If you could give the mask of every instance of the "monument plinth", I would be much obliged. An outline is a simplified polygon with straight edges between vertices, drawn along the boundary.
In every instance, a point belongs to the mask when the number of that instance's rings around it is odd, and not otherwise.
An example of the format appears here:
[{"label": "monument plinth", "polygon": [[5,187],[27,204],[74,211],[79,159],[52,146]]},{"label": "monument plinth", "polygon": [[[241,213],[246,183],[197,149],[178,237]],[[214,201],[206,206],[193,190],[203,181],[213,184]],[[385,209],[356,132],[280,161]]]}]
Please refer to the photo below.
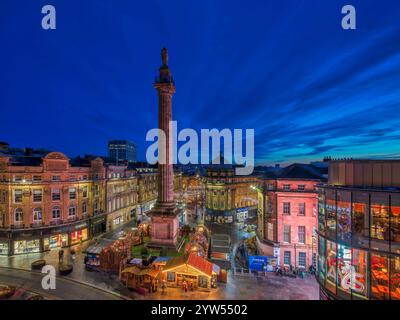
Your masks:
[{"label": "monument plinth", "polygon": [[158,93],[158,126],[165,134],[166,141],[165,146],[159,143],[158,154],[160,159],[165,159],[164,163],[158,163],[158,198],[155,206],[149,213],[152,221],[149,247],[168,247],[176,249],[179,230],[179,224],[178,219],[179,211],[175,204],[174,197],[173,183],[174,177],[172,161],[172,154],[169,143],[172,132],[170,125],[172,118],[172,97],[176,90],[172,75],[168,66],[168,53],[166,48],[163,48],[161,53],[162,61],[162,65],[159,69],[159,75],[156,79],[154,86]]}]

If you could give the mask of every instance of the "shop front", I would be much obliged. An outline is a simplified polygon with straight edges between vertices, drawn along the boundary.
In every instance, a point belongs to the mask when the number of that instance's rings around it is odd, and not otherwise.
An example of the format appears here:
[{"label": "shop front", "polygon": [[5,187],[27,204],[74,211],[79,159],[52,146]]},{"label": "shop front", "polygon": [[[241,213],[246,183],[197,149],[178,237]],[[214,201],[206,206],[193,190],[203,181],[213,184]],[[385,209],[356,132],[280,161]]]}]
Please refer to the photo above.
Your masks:
[{"label": "shop front", "polygon": [[10,242],[6,241],[1,240],[0,243],[0,255],[9,255],[9,243]]},{"label": "shop front", "polygon": [[41,251],[40,242],[41,242],[39,238],[38,239],[22,240],[15,240],[13,244],[13,250],[14,254],[16,254],[37,253]]},{"label": "shop front", "polygon": [[[98,216],[91,218],[90,222],[91,230],[90,235],[91,237],[96,236],[105,232],[106,232],[107,224],[107,215],[103,214],[105,215]],[[87,240],[87,236],[86,234],[86,238]]]},{"label": "shop front", "polygon": [[83,224],[79,224],[72,227],[73,231],[70,234],[70,243],[71,245],[75,245],[87,240],[88,238],[88,230],[87,223],[81,223]]},{"label": "shop front", "polygon": [[48,251],[49,250],[58,248],[67,247],[68,245],[68,234],[66,233],[62,233],[53,235],[43,237],[43,243],[44,251]]},{"label": "shop front", "polygon": [[9,233],[7,232],[0,232],[0,256],[7,255],[9,255],[10,249]]},{"label": "shop front", "polygon": [[228,210],[222,211],[224,210],[218,210],[206,209],[206,218],[205,216],[206,221],[215,222],[221,224],[229,223],[233,223],[235,219],[236,211],[234,210]]}]

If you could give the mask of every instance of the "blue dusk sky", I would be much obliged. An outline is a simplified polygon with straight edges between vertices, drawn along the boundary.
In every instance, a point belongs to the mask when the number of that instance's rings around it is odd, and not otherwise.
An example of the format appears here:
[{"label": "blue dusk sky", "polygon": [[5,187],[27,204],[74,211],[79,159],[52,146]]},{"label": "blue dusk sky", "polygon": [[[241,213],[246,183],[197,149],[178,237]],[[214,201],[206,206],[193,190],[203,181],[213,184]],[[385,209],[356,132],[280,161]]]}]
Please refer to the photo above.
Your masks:
[{"label": "blue dusk sky", "polygon": [[[153,86],[154,78],[161,63],[160,50],[165,45],[169,51],[169,64],[178,87],[173,102],[173,118],[178,121],[178,128],[255,129],[255,157],[258,164],[306,162],[320,159],[324,156],[385,159],[400,157],[400,0],[350,1],[328,0],[201,0],[146,0],[0,0],[0,139],[16,147],[41,147],[66,153],[70,157],[86,154],[106,155],[108,139],[129,139],[137,144],[139,160],[144,160],[146,148],[151,144],[145,141],[147,130],[157,127],[157,95]],[[355,5],[357,12],[357,29],[344,31],[341,27],[341,8],[347,4]],[[53,4],[57,11],[57,30],[41,29],[41,7],[47,4]]]}]

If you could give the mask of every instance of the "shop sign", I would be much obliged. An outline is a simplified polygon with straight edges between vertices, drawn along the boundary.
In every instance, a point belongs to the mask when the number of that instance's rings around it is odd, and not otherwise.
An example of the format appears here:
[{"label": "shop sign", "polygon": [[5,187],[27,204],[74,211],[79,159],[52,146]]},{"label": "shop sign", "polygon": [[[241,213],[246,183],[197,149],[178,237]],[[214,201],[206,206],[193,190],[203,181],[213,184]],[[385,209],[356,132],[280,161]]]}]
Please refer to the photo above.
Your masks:
[{"label": "shop sign", "polygon": [[87,227],[87,223],[86,222],[84,223],[78,224],[73,227],[73,231],[74,230],[85,228]]}]

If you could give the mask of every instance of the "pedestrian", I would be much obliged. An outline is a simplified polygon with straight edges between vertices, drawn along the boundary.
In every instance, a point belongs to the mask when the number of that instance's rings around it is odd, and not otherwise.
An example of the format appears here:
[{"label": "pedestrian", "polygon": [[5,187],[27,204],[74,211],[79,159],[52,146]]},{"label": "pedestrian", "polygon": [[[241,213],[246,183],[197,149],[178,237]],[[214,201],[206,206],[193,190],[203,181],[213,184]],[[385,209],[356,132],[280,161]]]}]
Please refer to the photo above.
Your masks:
[{"label": "pedestrian", "polygon": [[59,252],[59,263],[63,262],[63,257],[64,253],[63,249],[60,249]]}]

